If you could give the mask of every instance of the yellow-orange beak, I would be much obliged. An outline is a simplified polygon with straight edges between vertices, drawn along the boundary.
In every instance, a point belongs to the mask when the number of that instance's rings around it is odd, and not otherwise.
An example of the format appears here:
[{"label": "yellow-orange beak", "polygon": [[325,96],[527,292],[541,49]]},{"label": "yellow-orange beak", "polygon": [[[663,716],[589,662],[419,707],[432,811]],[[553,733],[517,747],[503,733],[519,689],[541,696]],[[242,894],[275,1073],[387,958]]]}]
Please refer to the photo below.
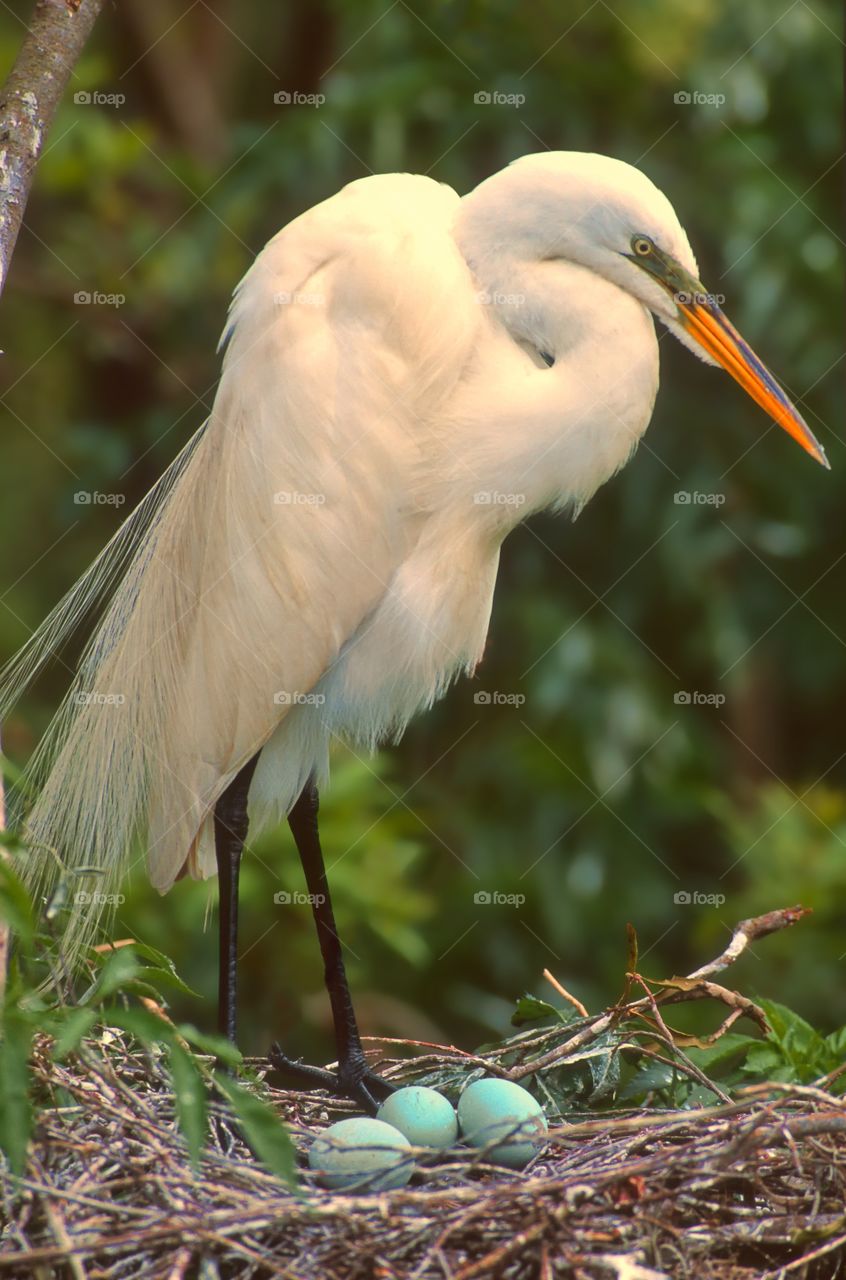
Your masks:
[{"label": "yellow-orange beak", "polygon": [[828,470],[829,464],[823,449],[798,411],[768,369],[751,349],[711,297],[705,293],[677,294],[675,298],[681,322],[687,331],[744,389],[762,408],[818,462]]}]

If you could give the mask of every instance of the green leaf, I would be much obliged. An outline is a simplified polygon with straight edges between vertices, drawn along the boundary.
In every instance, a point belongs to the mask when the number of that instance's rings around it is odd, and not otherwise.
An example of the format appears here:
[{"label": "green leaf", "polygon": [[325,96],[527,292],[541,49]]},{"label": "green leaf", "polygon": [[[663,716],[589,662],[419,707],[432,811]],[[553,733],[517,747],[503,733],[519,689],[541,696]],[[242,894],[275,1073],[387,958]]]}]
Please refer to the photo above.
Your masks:
[{"label": "green leaf", "polygon": [[[23,770],[12,761],[4,754],[0,751],[0,776],[8,780],[13,787],[18,788],[26,786]],[[32,793],[31,783],[27,791],[28,795]]]},{"label": "green leaf", "polygon": [[176,990],[181,993],[200,999],[200,994],[188,986],[179,976],[172,965],[165,967],[144,966],[141,971],[141,976],[144,980],[158,987],[162,986]]},{"label": "green leaf", "polygon": [[[119,989],[129,993],[160,997],[160,987],[164,986],[194,997],[199,997],[178,975],[172,963],[160,953],[143,945],[132,944],[120,948],[107,954],[93,986],[83,996],[81,1002],[97,1002]],[[140,956],[145,953],[162,960],[164,964],[144,965],[140,962]]]},{"label": "green leaf", "polygon": [[181,1036],[201,1052],[217,1057],[226,1064],[236,1066],[241,1064],[242,1056],[241,1051],[223,1035],[203,1033],[191,1024],[179,1024],[178,1031]]},{"label": "green leaf", "polygon": [[837,1030],[829,1034],[825,1039],[825,1043],[827,1048],[841,1064],[846,1058],[846,1027],[842,1027]]},{"label": "green leaf", "polygon": [[0,846],[13,853],[19,852],[28,848],[27,844],[17,832],[2,828],[0,831]]},{"label": "green leaf", "polygon": [[552,1017],[559,1021],[567,1021],[561,1010],[529,993],[526,993],[517,1000],[515,1011],[511,1018],[511,1025],[518,1026],[540,1021]]},{"label": "green leaf", "polygon": [[137,976],[142,967],[130,947],[109,952],[93,984],[80,999],[80,1004],[99,1003],[126,985],[129,981]]},{"label": "green leaf", "polygon": [[21,1174],[25,1171],[28,1145],[31,1127],[31,1109],[28,1090],[29,1079],[28,1064],[33,1031],[32,1024],[19,1010],[7,1004],[3,1016],[2,1037],[0,1045],[0,1146],[5,1153],[13,1173]]},{"label": "green leaf", "polygon": [[192,1165],[197,1166],[207,1134],[207,1108],[204,1084],[192,1056],[175,1040],[169,1050],[171,1073],[179,1128],[186,1140]]},{"label": "green leaf", "polygon": [[215,1072],[215,1079],[222,1093],[227,1097],[242,1128],[246,1139],[258,1157],[270,1171],[292,1188],[297,1186],[295,1151],[288,1132],[269,1106],[223,1073]]},{"label": "green leaf", "polygon": [[752,1050],[761,1048],[764,1042],[754,1037],[729,1032],[723,1035],[715,1044],[703,1048],[692,1046],[686,1050],[690,1060],[706,1074],[723,1077],[732,1070],[738,1070],[746,1057]]},{"label": "green leaf", "polygon": [[55,1041],[52,1053],[54,1060],[60,1061],[70,1053],[77,1049],[84,1036],[88,1033],[96,1022],[98,1015],[94,1010],[86,1008],[77,1008],[62,1012],[63,1016],[58,1021],[58,1025],[54,1031]]},{"label": "green leaf", "polygon": [[772,1030],[768,1040],[778,1048],[784,1061],[791,1069],[793,1078],[801,1082],[809,1080],[834,1066],[824,1040],[807,1021],[785,1006],[771,1001],[763,1000],[761,1004]]},{"label": "green leaf", "polygon": [[596,1105],[609,1098],[613,1097],[620,1083],[621,1074],[620,1055],[615,1047],[599,1054],[590,1056],[587,1060],[593,1087],[589,1099],[589,1104]]},{"label": "green leaf", "polygon": [[134,941],[129,947],[123,949],[132,951],[141,958],[150,961],[150,966],[144,969],[143,977],[149,981],[157,981],[178,990],[184,994],[199,997],[199,993],[190,988],[179,975],[172,960],[162,952],[147,944]]},{"label": "green leaf", "polygon": [[759,1080],[776,1079],[781,1080],[790,1078],[791,1072],[778,1048],[770,1043],[761,1043],[750,1050],[741,1068],[745,1078],[751,1076]]},{"label": "green leaf", "polygon": [[10,860],[0,859],[0,919],[4,920],[17,935],[23,948],[27,951],[31,950],[35,929],[35,915],[29,893],[23,882],[17,874]]},{"label": "green leaf", "polygon": [[657,1091],[664,1091],[670,1088],[677,1082],[679,1074],[675,1068],[668,1064],[657,1062],[650,1062],[647,1066],[637,1072],[628,1082],[618,1095],[618,1101],[638,1101],[649,1093]]},{"label": "green leaf", "polygon": [[102,1011],[101,1020],[104,1026],[113,1026],[126,1030],[142,1044],[147,1046],[160,1043],[171,1044],[177,1034],[175,1028],[170,1024],[146,1009],[133,1008],[127,1009],[117,1006],[110,1006]]}]

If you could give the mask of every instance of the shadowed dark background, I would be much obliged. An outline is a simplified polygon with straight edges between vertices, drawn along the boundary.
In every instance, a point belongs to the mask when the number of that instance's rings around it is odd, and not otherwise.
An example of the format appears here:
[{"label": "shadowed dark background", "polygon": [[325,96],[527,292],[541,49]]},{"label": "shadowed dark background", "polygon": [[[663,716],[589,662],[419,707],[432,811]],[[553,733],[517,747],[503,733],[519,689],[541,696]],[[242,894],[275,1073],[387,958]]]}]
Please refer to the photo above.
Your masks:
[{"label": "shadowed dark background", "polygon": [[[785,1000],[826,1031],[846,1021],[846,762],[845,461],[839,440],[843,395],[838,14],[827,0],[609,4],[498,4],[315,3],[301,6],[202,1],[178,14],[162,0],[127,0],[103,13],[46,145],[3,305],[0,657],[8,657],[95,555],[209,411],[218,370],[215,348],[232,288],[268,237],[293,216],[367,172],[422,171],[463,191],[520,154],[549,148],[599,150],[640,165],[674,203],[698,256],[702,279],[796,399],[831,458],[831,475],[816,466],[723,374],[699,363],[661,331],[662,382],[653,422],[633,462],[601,491],[577,521],[537,517],[505,543],[487,656],[474,682],[463,681],[395,747],[372,759],[340,749],[323,807],[325,849],[363,1030],[473,1044],[506,1030],[513,1001],[525,988],[547,996],[544,966],[594,1010],[617,995],[626,963],[625,923],[636,925],[644,973],[686,972],[720,950],[741,917],[801,901],[815,911],[798,929],[763,942],[732,972],[745,991]],[[276,1036],[293,1052],[327,1057],[328,1009],[308,906],[274,899],[304,889],[291,842],[283,829],[251,846],[242,885],[242,1048],[259,1053]],[[137,877],[120,909],[114,937],[137,936],[167,951],[206,1002],[180,1001],[179,1013],[211,1027],[216,979],[215,886],[181,883],[162,900]],[[68,670],[58,661],[3,731],[7,755],[23,763],[62,692]],[[0,57],[10,66],[29,6],[0,12]]]}]

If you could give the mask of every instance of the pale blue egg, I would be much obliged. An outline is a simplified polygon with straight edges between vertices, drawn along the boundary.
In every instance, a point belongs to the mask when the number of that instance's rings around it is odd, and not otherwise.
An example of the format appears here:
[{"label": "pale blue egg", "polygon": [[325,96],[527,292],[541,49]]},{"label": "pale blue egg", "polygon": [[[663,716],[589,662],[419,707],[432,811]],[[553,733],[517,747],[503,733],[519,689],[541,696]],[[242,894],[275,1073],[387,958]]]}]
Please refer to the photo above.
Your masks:
[{"label": "pale blue egg", "polygon": [[513,1082],[496,1078],[486,1078],[471,1083],[461,1094],[458,1104],[458,1118],[464,1142],[477,1149],[487,1148],[484,1159],[514,1168],[523,1168],[542,1146],[542,1137],[547,1131],[547,1123],[541,1106],[529,1092]]},{"label": "pale blue egg", "polygon": [[378,1110],[377,1118],[392,1125],[402,1133],[413,1146],[441,1149],[454,1145],[458,1135],[458,1122],[455,1109],[443,1095],[431,1088],[419,1086],[412,1086],[398,1089],[384,1101]]},{"label": "pale blue egg", "polygon": [[321,1184],[333,1190],[380,1191],[404,1186],[410,1179],[414,1170],[413,1162],[409,1155],[410,1145],[408,1139],[393,1126],[380,1120],[366,1117],[353,1117],[333,1124],[317,1137],[309,1152],[309,1165],[316,1173]]}]

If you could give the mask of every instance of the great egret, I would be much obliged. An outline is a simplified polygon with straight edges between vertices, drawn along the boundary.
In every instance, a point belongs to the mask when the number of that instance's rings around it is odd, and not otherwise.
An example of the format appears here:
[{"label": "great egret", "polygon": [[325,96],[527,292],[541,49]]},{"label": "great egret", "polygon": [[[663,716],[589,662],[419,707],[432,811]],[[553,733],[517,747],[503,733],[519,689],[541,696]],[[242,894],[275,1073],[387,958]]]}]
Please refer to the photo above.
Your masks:
[{"label": "great egret", "polygon": [[303,1079],[351,1093],[371,1107],[384,1086],[365,1065],[333,917],[317,830],[318,784],[327,774],[327,745],[334,734],[369,746],[403,730],[414,713],[432,704],[462,671],[472,672],[482,656],[502,540],[525,516],[545,508],[578,510],[630,455],[649,422],[658,385],[658,350],[652,316],[706,362],[719,364],[820,463],[824,452],[791,402],[702,285],[686,235],[666,197],[638,169],[606,156],[563,152],[524,156],[464,197],[426,177],[401,174],[363,178],[291,222],[261,252],[235,292],[226,331],[222,376],[210,418],[5,672],[0,709],[5,711],[92,604],[111,591],[111,601],[81,661],[76,681],[34,758],[40,794],[26,820],[35,885],[47,891],[57,862],[34,851],[52,847],[70,872],[99,868],[89,899],[72,903],[67,936],[71,959],[91,938],[98,919],[90,899],[112,893],[138,839],[145,843],[152,882],[163,893],[182,875],[220,877],[220,1027],[235,1037],[238,870],[248,827],[288,818],[306,872],[326,972],[338,1047],[338,1075],[297,1065]]}]

